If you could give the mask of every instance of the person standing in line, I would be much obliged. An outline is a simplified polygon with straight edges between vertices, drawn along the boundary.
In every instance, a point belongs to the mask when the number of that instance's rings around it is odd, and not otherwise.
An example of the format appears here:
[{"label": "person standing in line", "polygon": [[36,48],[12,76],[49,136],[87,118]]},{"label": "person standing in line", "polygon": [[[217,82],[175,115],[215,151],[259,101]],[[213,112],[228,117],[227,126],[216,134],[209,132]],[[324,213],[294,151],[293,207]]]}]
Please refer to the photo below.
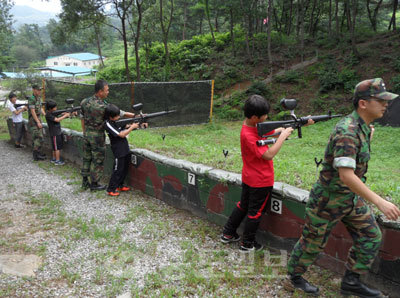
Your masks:
[{"label": "person standing in line", "polygon": [[326,245],[331,231],[339,221],[343,222],[353,240],[353,245],[350,249],[346,266],[346,271],[341,282],[341,293],[345,295],[354,295],[360,297],[381,297],[380,291],[369,287],[360,281],[360,275],[367,274],[380,248],[382,234],[373,214],[366,201],[373,204],[390,220],[396,220],[400,215],[400,211],[397,206],[381,197],[366,186],[366,176],[370,154],[370,144],[373,130],[370,124],[375,120],[382,117],[387,108],[389,101],[399,96],[386,91],[385,85],[381,77],[362,81],[356,85],[353,99],[354,111],[338,122],[329,139],[318,181],[312,187],[306,207],[306,214],[305,223],[301,237],[294,247],[287,265],[289,280],[285,281],[289,290],[299,289],[308,294],[319,295],[319,289],[302,277],[306,271]]},{"label": "person standing in line", "polygon": [[46,113],[45,117],[47,122],[49,131],[50,139],[52,146],[52,157],[51,162],[58,166],[64,165],[65,163],[60,157],[60,151],[63,147],[63,142],[61,126],[60,122],[71,115],[70,113],[64,113],[58,117],[54,116],[53,112],[57,111],[57,103],[51,100],[46,102]]},{"label": "person standing in line", "polygon": [[[107,104],[105,100],[108,96],[109,92],[109,87],[106,81],[101,79],[96,81],[94,88],[95,94],[81,101],[81,123],[83,134],[83,161],[81,170],[81,174],[83,178],[82,183],[82,189],[89,189],[92,191],[106,190],[106,185],[100,184],[104,169],[105,149],[104,117],[105,109]],[[136,115],[133,113],[121,111],[119,116],[131,118]]]},{"label": "person standing in line", "polygon": [[28,100],[28,113],[29,111],[28,127],[32,138],[33,156],[34,161],[42,160],[46,159],[46,155],[41,152],[43,144],[43,126],[41,120],[41,115],[45,115],[41,100],[41,92],[42,88],[35,84],[32,87],[33,94]]},{"label": "person standing in line", "polygon": [[21,140],[23,135],[23,122],[22,124],[23,118],[22,113],[28,110],[27,106],[26,105],[20,106],[16,108],[14,105],[16,104],[17,97],[15,93],[11,92],[9,95],[9,102],[8,107],[12,114],[13,127],[15,128],[15,148],[21,148],[25,147],[21,144]]},{"label": "person standing in line", "polygon": [[264,247],[256,241],[256,232],[260,223],[262,214],[265,212],[267,202],[271,194],[274,183],[274,174],[273,159],[280,150],[284,142],[292,132],[294,128],[278,128],[269,134],[280,133],[276,143],[270,147],[268,145],[264,146],[257,146],[257,141],[262,139],[257,132],[257,123],[266,121],[270,108],[268,101],[263,97],[259,95],[251,95],[246,101],[244,107],[244,113],[245,119],[240,133],[241,153],[243,161],[242,176],[242,189],[241,198],[232,212],[225,225],[220,240],[223,243],[237,242],[241,239],[237,233],[237,229],[243,220],[245,220],[242,240],[239,248],[241,252],[259,251]]},{"label": "person standing in line", "polygon": [[118,196],[120,191],[130,191],[129,187],[123,185],[125,179],[127,175],[130,161],[130,151],[127,137],[131,131],[140,127],[146,128],[148,123],[131,123],[127,128],[120,127],[114,122],[120,119],[120,109],[116,106],[112,104],[108,104],[105,110],[105,129],[108,133],[114,158],[113,170],[107,189],[108,196]]}]

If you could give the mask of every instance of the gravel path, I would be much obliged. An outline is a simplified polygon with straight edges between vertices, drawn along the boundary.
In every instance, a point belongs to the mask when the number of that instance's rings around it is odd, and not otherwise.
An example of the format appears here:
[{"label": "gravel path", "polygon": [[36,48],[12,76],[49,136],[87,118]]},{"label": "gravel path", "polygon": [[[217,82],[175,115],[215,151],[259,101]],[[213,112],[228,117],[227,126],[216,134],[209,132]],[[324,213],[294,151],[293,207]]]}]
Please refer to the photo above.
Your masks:
[{"label": "gravel path", "polygon": [[[19,277],[0,273],[0,297],[20,297],[24,296],[41,297],[114,297],[124,294],[128,296],[190,296],[195,297],[216,296],[287,297],[291,295],[283,289],[281,279],[285,271],[283,266],[267,269],[265,254],[245,263],[240,263],[241,257],[236,245],[223,246],[218,240],[220,227],[180,210],[175,209],[155,199],[134,191],[122,194],[119,198],[110,198],[103,192],[92,193],[80,190],[79,168],[69,165],[58,168],[47,161],[32,162],[30,149],[16,150],[8,141],[0,141],[0,255],[10,254],[37,255],[41,257],[42,263],[33,277]],[[339,278],[328,272],[311,269],[311,277],[327,279],[322,283],[328,290],[333,287],[335,296]]]}]

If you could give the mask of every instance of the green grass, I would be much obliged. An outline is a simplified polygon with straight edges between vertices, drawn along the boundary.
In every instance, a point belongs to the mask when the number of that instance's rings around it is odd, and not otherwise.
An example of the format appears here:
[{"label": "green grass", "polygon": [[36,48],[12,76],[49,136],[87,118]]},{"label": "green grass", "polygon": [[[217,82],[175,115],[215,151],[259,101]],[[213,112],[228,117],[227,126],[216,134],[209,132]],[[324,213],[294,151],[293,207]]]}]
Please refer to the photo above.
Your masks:
[{"label": "green grass", "polygon": [[[130,145],[137,148],[144,148],[172,158],[181,159],[210,166],[232,172],[240,173],[242,166],[240,147],[240,132],[242,121],[229,122],[225,121],[214,121],[216,122],[201,125],[160,128],[133,131],[128,138]],[[338,119],[334,119],[329,121],[316,124],[302,129],[303,139],[297,139],[297,132],[293,133],[290,140],[286,142],[274,159],[275,175],[275,181],[283,182],[307,190],[311,188],[316,179],[316,165],[313,158],[321,159],[324,155],[324,151],[330,134]],[[376,126],[375,135],[371,145],[371,158],[369,165],[367,185],[374,191],[383,196],[388,196],[400,203],[400,171],[398,166],[400,162],[400,148],[397,144],[400,137],[400,128]],[[72,119],[72,128],[80,127],[79,119]],[[223,153],[223,149],[229,151],[226,158]],[[166,135],[163,141],[162,135]]]},{"label": "green grass", "polygon": [[[199,125],[149,129],[133,131],[128,138],[130,145],[137,148],[144,148],[172,158],[181,159],[210,166],[232,172],[240,173],[242,166],[239,137],[242,121],[229,122],[225,121],[216,121],[212,123]],[[278,155],[274,158],[275,176],[275,181],[283,182],[304,189],[308,191],[316,180],[316,165],[313,158],[322,159],[329,135],[334,126],[338,120],[334,119],[326,122],[318,123],[312,126],[303,128],[303,139],[297,139],[297,134],[293,133],[291,139],[285,143]],[[400,171],[398,166],[400,162],[400,149],[397,142],[400,138],[400,128],[377,126],[374,138],[371,145],[371,158],[369,165],[367,185],[374,191],[383,196],[395,199],[400,204]],[[81,131],[80,120],[75,118],[64,120],[61,126],[75,130]],[[0,139],[8,137],[8,133],[2,133],[3,123],[0,127]],[[0,110],[0,115],[5,116],[5,110]],[[224,157],[223,150],[228,151],[228,155]],[[163,141],[162,135],[166,135]]]}]

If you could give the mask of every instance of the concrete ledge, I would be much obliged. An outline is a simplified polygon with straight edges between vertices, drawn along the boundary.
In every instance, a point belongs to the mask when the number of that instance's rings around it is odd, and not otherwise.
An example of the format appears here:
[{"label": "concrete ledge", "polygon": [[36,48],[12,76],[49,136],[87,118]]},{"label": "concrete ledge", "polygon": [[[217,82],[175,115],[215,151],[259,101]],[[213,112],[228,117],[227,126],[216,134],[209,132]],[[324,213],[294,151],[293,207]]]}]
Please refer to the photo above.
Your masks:
[{"label": "concrete ledge", "polygon": [[[233,208],[240,199],[241,189],[241,175],[203,165],[166,157],[148,150],[135,148],[131,149],[132,155],[127,182],[135,188],[143,192],[178,208],[184,209],[220,225],[224,225]],[[266,212],[263,216],[257,236],[259,241],[266,243],[272,247],[290,251],[300,235],[304,224],[305,204],[310,192],[276,181],[272,197],[268,203]],[[396,223],[387,221],[380,217],[378,221],[383,234],[383,239],[380,251],[369,274],[365,276],[365,280],[377,287],[384,293],[398,297],[400,290],[400,226]],[[333,230],[324,251],[317,260],[318,265],[340,273],[344,272],[349,249],[352,245],[352,240],[344,225],[340,222]],[[79,165],[81,164],[82,141],[83,134],[63,128],[65,144],[62,154],[64,158]],[[109,145],[106,151],[105,174],[111,173],[113,158]],[[26,130],[23,142],[30,144],[32,139]],[[45,146],[51,151],[51,147],[47,132],[45,139]],[[10,118],[8,124],[11,139],[14,134]]]}]

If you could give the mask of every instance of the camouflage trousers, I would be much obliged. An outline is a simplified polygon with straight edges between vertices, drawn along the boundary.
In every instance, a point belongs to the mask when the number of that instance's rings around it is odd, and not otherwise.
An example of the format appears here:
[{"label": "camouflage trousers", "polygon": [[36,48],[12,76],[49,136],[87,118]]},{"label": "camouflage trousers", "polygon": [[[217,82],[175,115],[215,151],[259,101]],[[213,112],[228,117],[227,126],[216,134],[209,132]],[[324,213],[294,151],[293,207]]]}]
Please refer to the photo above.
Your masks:
[{"label": "camouflage trousers", "polygon": [[302,234],[295,246],[288,262],[288,273],[291,275],[302,275],[313,262],[321,251],[323,251],[332,230],[339,221],[343,222],[353,240],[353,245],[349,252],[346,267],[350,270],[362,274],[367,273],[373,262],[378,252],[380,246],[382,235],[379,227],[369,207],[363,199],[353,194],[347,194],[339,197],[337,193],[330,193],[319,187],[313,187],[306,208],[306,219]]},{"label": "camouflage trousers", "polygon": [[91,177],[91,182],[94,183],[99,182],[102,177],[104,169],[105,149],[105,137],[104,133],[100,134],[94,134],[87,131],[83,139],[83,165],[81,171],[81,175],[84,177]]},{"label": "camouflage trousers", "polygon": [[40,151],[43,143],[43,130],[38,128],[36,125],[32,125],[34,126],[29,126],[29,131],[32,137],[32,146],[34,151]]}]

